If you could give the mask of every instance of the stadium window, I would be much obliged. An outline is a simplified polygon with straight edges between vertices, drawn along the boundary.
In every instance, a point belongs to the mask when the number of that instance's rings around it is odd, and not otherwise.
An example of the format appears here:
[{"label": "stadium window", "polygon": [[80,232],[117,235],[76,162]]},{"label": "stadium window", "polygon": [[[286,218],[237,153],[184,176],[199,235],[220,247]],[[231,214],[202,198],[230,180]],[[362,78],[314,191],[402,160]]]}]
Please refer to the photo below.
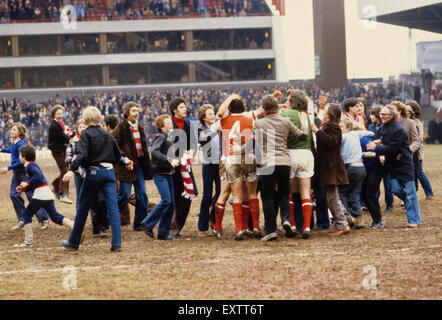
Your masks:
[{"label": "stadium window", "polygon": [[188,63],[155,63],[151,64],[131,64],[109,65],[109,70],[110,84],[113,85],[140,84],[138,85],[146,84],[173,83],[188,82],[188,69],[189,71]]},{"label": "stadium window", "polygon": [[93,86],[102,85],[102,70],[101,66],[65,66],[63,67],[54,67],[32,68],[23,68],[21,72],[22,86],[24,88],[43,88],[66,87]]},{"label": "stadium window", "polygon": [[138,32],[134,33],[107,33],[107,53],[120,53],[141,52],[145,52],[149,50],[148,41],[148,37],[146,32]]},{"label": "stadium window", "polygon": [[4,90],[5,89],[9,89],[13,88],[14,78],[14,70],[10,68],[6,69],[0,69],[0,88]]},{"label": "stadium window", "polygon": [[11,56],[12,54],[12,47],[11,38],[9,37],[0,37],[0,56]]}]

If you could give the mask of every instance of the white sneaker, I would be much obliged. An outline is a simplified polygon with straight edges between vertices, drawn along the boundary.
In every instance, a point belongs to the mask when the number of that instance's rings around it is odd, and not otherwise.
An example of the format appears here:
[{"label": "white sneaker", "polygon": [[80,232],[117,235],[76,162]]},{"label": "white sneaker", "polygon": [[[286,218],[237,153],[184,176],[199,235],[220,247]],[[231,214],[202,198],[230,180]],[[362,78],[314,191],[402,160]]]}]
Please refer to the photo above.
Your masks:
[{"label": "white sneaker", "polygon": [[295,234],[289,221],[284,221],[283,224],[282,224],[285,231],[285,235],[287,238],[291,238],[295,237],[296,232]]},{"label": "white sneaker", "polygon": [[265,242],[270,241],[277,240],[278,237],[276,232],[275,232],[265,235],[262,239],[261,237],[261,241]]},{"label": "white sneaker", "polygon": [[33,243],[31,242],[22,241],[24,242],[16,244],[12,247],[16,248],[20,248],[33,247]]},{"label": "white sneaker", "polygon": [[24,226],[24,221],[19,221],[19,223],[15,226],[12,228],[10,229],[13,230],[18,230],[23,228]]},{"label": "white sneaker", "polygon": [[69,199],[67,195],[68,194],[61,194],[59,200],[59,201],[70,204],[74,203],[72,201],[72,200]]},{"label": "white sneaker", "polygon": [[50,221],[48,218],[48,220],[44,220],[41,224],[42,224],[41,230],[45,230],[48,226]]}]

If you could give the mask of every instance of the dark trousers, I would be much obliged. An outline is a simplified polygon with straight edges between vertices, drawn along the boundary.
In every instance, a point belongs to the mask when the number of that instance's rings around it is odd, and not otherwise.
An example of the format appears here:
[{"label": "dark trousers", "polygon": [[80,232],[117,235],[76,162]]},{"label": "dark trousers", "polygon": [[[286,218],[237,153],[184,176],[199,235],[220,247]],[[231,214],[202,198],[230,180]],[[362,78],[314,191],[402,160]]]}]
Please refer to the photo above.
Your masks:
[{"label": "dark trousers", "polygon": [[321,188],[315,188],[313,189],[315,200],[316,224],[316,228],[327,229],[330,227],[330,222],[327,203],[325,196]]},{"label": "dark trousers", "polygon": [[[20,183],[27,180],[27,176],[26,172],[24,168],[23,168],[13,170],[13,174],[11,182],[10,193],[10,198],[13,204],[16,214],[18,221],[24,221],[24,213],[26,209],[24,204],[24,200],[21,195],[21,194],[16,191],[16,187],[20,185]],[[40,208],[36,213],[37,218],[39,222],[42,222],[49,219],[49,216],[44,208]],[[31,201],[33,195],[33,191],[27,191],[26,195],[29,202]]]},{"label": "dark trousers", "polygon": [[280,200],[279,205],[281,212],[281,216],[290,216],[289,196],[290,192],[290,166],[274,166],[274,169],[269,167],[271,174],[262,175],[262,190],[261,195],[265,220],[265,228],[266,234],[272,233],[277,231],[277,226],[276,221],[277,213],[275,210],[275,202],[274,195],[276,185],[278,185],[278,191]]},{"label": "dark trousers", "polygon": [[377,165],[373,167],[367,167],[366,170],[367,174],[364,180],[362,187],[361,196],[369,211],[373,221],[373,223],[379,223],[382,219],[381,209],[377,195],[379,192],[380,184],[384,174],[383,165]]},{"label": "dark trousers", "polygon": [[[201,202],[200,211],[198,222],[198,230],[203,231],[208,231],[209,220],[214,221],[215,202],[216,202],[220,194],[220,187],[219,164],[203,164],[202,168],[203,184],[203,197]],[[213,195],[213,187],[215,184],[215,195]],[[211,206],[213,208],[210,210]]]},{"label": "dark trousers", "polygon": [[56,162],[58,168],[60,172],[60,174],[57,178],[52,181],[52,185],[55,191],[55,193],[59,195],[63,193],[69,193],[69,183],[67,182],[63,182],[63,177],[68,170],[65,161],[65,154],[60,154],[52,152],[52,155]]},{"label": "dark trousers", "polygon": [[[184,187],[181,173],[178,169],[172,176],[174,192],[175,209],[170,227],[170,234],[174,236],[180,233],[186,221],[191,206],[192,200],[188,199],[181,195],[184,191]],[[196,185],[194,181],[193,172],[189,172],[193,182],[194,187],[195,195],[197,195]]]},{"label": "dark trousers", "polygon": [[366,175],[366,171],[365,166],[347,166],[347,173],[349,184],[339,187],[339,195],[342,203],[347,211],[354,217],[362,217],[361,205],[360,201],[360,197],[362,186],[363,181]]},{"label": "dark trousers", "polygon": [[[393,207],[394,201],[394,196],[392,191],[391,182],[391,174],[385,171],[384,172],[383,180],[384,184],[384,192],[385,202],[387,206],[392,207]],[[379,199],[380,194],[379,192],[378,197]]]},{"label": "dark trousers", "polygon": [[32,219],[33,215],[37,213],[41,208],[44,208],[53,222],[62,226],[63,222],[64,216],[57,212],[53,200],[45,200],[31,199],[24,213],[24,224],[32,223]]}]

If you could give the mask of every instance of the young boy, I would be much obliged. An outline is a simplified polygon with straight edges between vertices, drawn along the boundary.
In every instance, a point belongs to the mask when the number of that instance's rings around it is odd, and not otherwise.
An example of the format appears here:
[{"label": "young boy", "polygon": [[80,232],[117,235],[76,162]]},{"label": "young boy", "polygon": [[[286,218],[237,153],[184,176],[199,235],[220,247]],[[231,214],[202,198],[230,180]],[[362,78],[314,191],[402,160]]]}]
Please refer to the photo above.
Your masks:
[{"label": "young boy", "polygon": [[13,246],[15,247],[33,247],[32,217],[40,208],[44,208],[53,222],[57,224],[66,226],[71,230],[73,226],[73,222],[59,213],[56,209],[54,203],[55,196],[51,190],[43,173],[38,165],[35,161],[35,148],[27,144],[19,149],[20,156],[19,157],[21,163],[25,166],[28,177],[27,181],[21,182],[19,186],[17,186],[16,191],[20,193],[24,191],[34,191],[33,196],[25,210],[24,215],[24,222],[25,238],[23,242]]},{"label": "young boy", "polygon": [[149,214],[141,223],[142,226],[149,237],[154,238],[153,228],[159,223],[158,232],[158,240],[173,240],[174,237],[171,235],[169,230],[175,206],[174,195],[174,188],[172,176],[174,172],[174,168],[180,166],[180,160],[176,158],[172,159],[168,158],[168,152],[173,146],[173,142],[168,137],[169,133],[173,130],[171,115],[165,114],[157,117],[155,121],[159,134],[155,136],[152,146],[152,167],[153,179],[156,186],[161,197],[161,200]]},{"label": "young boy", "polygon": [[[26,134],[26,130],[25,126],[19,123],[15,123],[10,126],[10,138],[9,148],[2,148],[0,152],[9,153],[11,154],[11,165],[0,169],[0,174],[5,174],[9,171],[13,171],[10,190],[10,197],[17,215],[18,223],[12,230],[17,230],[23,228],[24,224],[24,218],[25,204],[23,198],[16,190],[17,186],[24,180],[26,179],[26,171],[22,163],[20,163],[19,156],[19,149],[26,144],[25,138]],[[43,209],[37,212],[36,215],[38,220],[42,225],[42,229],[46,229],[49,223],[49,217]],[[32,191],[27,191],[26,194],[29,202],[32,197]]]}]

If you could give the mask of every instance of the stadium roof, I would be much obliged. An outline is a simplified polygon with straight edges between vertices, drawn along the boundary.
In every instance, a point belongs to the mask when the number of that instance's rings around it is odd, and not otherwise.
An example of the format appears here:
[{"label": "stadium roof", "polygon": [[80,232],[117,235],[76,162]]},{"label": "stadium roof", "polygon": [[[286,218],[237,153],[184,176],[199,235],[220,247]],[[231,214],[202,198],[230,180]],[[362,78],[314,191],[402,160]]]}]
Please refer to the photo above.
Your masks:
[{"label": "stadium roof", "polygon": [[434,0],[358,0],[358,6],[359,16],[361,19],[372,20],[379,22],[423,30],[438,33],[442,33],[442,1]]}]

